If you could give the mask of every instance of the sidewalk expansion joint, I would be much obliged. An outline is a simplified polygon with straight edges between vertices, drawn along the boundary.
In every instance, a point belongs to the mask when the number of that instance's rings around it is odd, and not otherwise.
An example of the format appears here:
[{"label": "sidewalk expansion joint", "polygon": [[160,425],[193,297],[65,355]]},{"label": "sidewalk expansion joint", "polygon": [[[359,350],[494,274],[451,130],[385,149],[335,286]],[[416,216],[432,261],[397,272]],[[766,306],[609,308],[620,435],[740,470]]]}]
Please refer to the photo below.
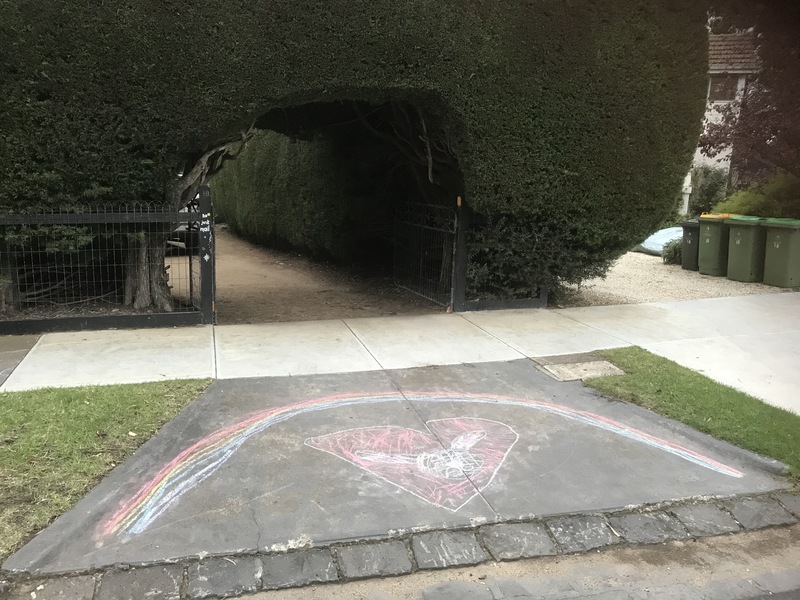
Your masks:
[{"label": "sidewalk expansion joint", "polygon": [[[102,600],[119,585],[134,586],[146,597],[180,600],[237,596],[262,591],[398,576],[425,570],[470,566],[484,563],[584,553],[622,545],[653,545],[799,524],[800,520],[800,494],[795,490],[752,495],[697,498],[632,507],[621,510],[606,510],[514,520],[449,529],[416,530],[383,537],[291,549],[283,552],[256,551],[222,556],[192,557],[146,564],[114,565],[108,568],[43,576],[0,571],[0,599],[27,600],[36,595],[74,600]],[[213,568],[222,568],[215,578]],[[171,573],[179,570],[180,575],[174,578]]]}]

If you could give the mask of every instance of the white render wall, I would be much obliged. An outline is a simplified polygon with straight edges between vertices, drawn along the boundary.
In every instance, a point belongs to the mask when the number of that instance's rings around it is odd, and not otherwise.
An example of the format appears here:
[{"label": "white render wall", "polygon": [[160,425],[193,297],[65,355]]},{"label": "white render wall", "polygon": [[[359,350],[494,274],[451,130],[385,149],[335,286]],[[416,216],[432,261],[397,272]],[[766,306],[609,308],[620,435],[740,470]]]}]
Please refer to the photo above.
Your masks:
[{"label": "white render wall", "polygon": [[[705,165],[717,168],[730,169],[730,162],[731,150],[726,150],[712,158],[705,155],[698,146],[696,150],[692,165],[694,167],[704,166]],[[704,119],[704,124],[721,122],[721,115],[719,110],[730,103],[729,102],[708,102]],[[738,80],[736,98],[741,99],[745,89],[747,74],[740,74]]]}]

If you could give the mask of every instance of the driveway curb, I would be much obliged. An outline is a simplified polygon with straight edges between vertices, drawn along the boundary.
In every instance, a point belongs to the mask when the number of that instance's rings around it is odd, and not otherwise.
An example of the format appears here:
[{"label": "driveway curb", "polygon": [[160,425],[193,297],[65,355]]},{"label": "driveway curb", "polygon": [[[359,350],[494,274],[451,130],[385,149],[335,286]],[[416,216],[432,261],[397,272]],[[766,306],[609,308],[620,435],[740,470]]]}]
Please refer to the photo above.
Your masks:
[{"label": "driveway curb", "polygon": [[800,520],[800,495],[783,491],[765,494],[723,498],[700,499],[632,508],[627,510],[551,516],[523,521],[512,521],[457,529],[420,531],[374,539],[332,543],[316,547],[304,547],[281,553],[259,553],[182,559],[170,562],[115,566],[105,570],[76,572],[47,577],[32,577],[28,574],[3,572],[0,576],[0,598],[28,600],[34,591],[36,599],[97,600],[113,597],[121,590],[154,600],[194,600],[235,596],[262,591],[408,574],[426,569],[440,569],[498,561],[580,553],[623,544],[649,545],[797,524]]}]

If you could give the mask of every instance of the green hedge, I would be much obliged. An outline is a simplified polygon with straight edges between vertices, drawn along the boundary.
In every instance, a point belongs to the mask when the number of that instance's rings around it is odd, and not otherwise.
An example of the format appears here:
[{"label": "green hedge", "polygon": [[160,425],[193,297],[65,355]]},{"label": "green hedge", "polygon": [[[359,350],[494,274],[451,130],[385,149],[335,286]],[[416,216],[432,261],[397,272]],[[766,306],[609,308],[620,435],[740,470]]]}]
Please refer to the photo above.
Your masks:
[{"label": "green hedge", "polygon": [[228,224],[233,230],[246,239],[266,245],[304,250],[312,254],[324,255],[346,261],[352,254],[352,236],[347,234],[352,216],[357,208],[355,198],[349,196],[330,143],[320,139],[313,141],[295,140],[277,133],[265,132],[254,137],[244,154],[224,168],[212,181],[212,196],[218,219]]},{"label": "green hedge", "polygon": [[495,295],[523,295],[537,284],[576,280],[600,272],[605,263],[641,239],[666,215],[689,165],[700,130],[705,98],[706,36],[704,7],[693,0],[596,1],[508,0],[487,3],[483,0],[308,0],[229,0],[213,3],[182,0],[106,0],[5,0],[0,6],[0,206],[13,211],[51,205],[161,198],[183,164],[273,109],[317,102],[358,99],[376,104],[391,99],[413,103],[453,131],[453,146],[462,169],[466,200],[488,220],[472,244],[473,286]]},{"label": "green hedge", "polygon": [[217,216],[243,238],[268,246],[303,251],[312,255],[341,262],[357,261],[365,266],[376,265],[389,260],[393,230],[393,204],[385,193],[387,168],[385,148],[375,139],[361,139],[355,144],[352,137],[318,133],[309,140],[296,139],[271,131],[257,132],[236,160],[227,162],[222,170],[211,180],[212,198]]}]

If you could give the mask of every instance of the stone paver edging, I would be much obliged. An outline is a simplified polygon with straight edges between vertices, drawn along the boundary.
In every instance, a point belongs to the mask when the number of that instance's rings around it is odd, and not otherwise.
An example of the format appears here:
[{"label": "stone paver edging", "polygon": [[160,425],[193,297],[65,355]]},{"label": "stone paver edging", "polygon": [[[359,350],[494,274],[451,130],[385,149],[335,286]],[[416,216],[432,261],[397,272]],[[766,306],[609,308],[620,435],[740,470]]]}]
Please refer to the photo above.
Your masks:
[{"label": "stone paver edging", "polygon": [[258,591],[408,574],[420,570],[472,565],[494,560],[498,561],[583,552],[618,544],[655,544],[798,523],[800,519],[800,495],[781,492],[754,496],[665,504],[623,511],[550,517],[537,520],[482,525],[466,529],[418,532],[385,539],[333,544],[324,547],[302,548],[279,554],[257,554],[188,559],[169,564],[134,566],[120,565],[102,572],[76,573],[56,577],[32,579],[16,574],[0,577],[0,597],[12,600],[112,600],[191,600],[231,597]]}]

